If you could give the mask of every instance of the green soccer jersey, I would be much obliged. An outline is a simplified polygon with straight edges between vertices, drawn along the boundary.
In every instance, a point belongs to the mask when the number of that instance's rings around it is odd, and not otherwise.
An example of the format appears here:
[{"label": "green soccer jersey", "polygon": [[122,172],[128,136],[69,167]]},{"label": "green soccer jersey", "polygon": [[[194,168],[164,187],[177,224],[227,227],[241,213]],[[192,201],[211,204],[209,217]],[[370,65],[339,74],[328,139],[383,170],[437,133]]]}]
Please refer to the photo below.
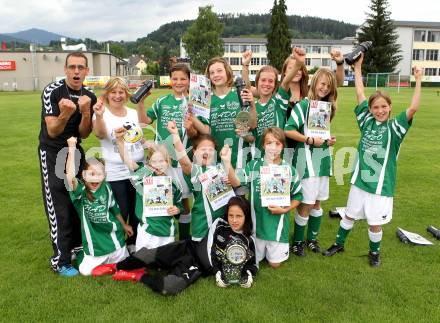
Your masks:
[{"label": "green soccer jersey", "polygon": [[[257,238],[264,240],[288,243],[289,241],[290,223],[290,212],[282,215],[274,215],[269,211],[267,207],[262,207],[261,194],[261,189],[260,170],[262,166],[270,165],[261,158],[259,159],[255,159],[249,162],[244,170],[238,170],[237,174],[240,180],[243,185],[248,185],[249,189],[249,198],[254,229]],[[281,164],[289,167],[291,177],[290,190],[290,196],[291,200],[302,201],[303,198],[301,190],[300,179],[294,167],[283,160]]]},{"label": "green soccer jersey", "polygon": [[203,192],[201,183],[198,177],[205,172],[211,166],[202,166],[193,164],[192,169],[191,176],[184,175],[185,180],[193,194],[194,198],[191,213],[191,235],[196,239],[202,239],[208,234],[209,228],[214,221],[224,215],[225,207],[222,207],[215,211],[212,208],[207,197]]},{"label": "green soccer jersey", "polygon": [[255,148],[262,150],[262,137],[264,130],[270,127],[278,127],[284,130],[287,109],[289,104],[289,100],[290,96],[285,90],[279,87],[277,92],[271,97],[269,101],[262,105],[259,101],[256,102],[257,122],[257,126],[252,132],[255,138]]},{"label": "green soccer jersey", "polygon": [[166,145],[171,156],[172,160],[172,167],[178,167],[178,162],[176,158],[175,151],[173,146],[172,137],[168,131],[167,126],[169,121],[175,121],[179,132],[179,136],[186,149],[190,146],[186,130],[183,126],[184,113],[186,108],[185,104],[185,100],[176,98],[173,94],[168,94],[168,95],[158,98],[151,108],[147,110],[147,115],[153,122],[156,121],[156,130],[155,142],[160,142]]},{"label": "green soccer jersey", "polygon": [[376,121],[372,114],[368,111],[368,102],[364,101],[355,108],[355,112],[361,136],[358,146],[358,156],[352,176],[351,183],[363,190],[373,194],[392,197],[394,195],[397,169],[397,160],[401,144],[412,123],[412,119],[408,122],[405,110],[394,118],[381,123]]},{"label": "green soccer jersey", "polygon": [[[325,143],[320,147],[314,147],[302,142],[297,142],[292,161],[301,179],[313,177],[330,176],[331,174],[331,159],[328,145]],[[291,115],[289,117],[284,129],[285,131],[294,130],[302,134],[306,133],[307,129],[310,99],[306,98],[296,104],[292,109]]]},{"label": "green soccer jersey", "polygon": [[[247,156],[250,152],[249,144],[240,137],[235,134],[235,119],[241,109],[237,93],[235,88],[232,88],[224,98],[221,98],[213,94],[211,98],[210,115],[210,120],[211,134],[215,139],[217,143],[217,151],[220,152],[224,145],[228,144],[232,151],[232,158],[231,162],[234,168],[243,168],[245,165]],[[220,158],[218,155],[218,160],[220,163]]]},{"label": "green soccer jersey", "polygon": [[[141,225],[146,225],[146,232],[152,235],[162,237],[173,237],[176,233],[175,221],[173,216],[147,216],[143,211],[143,202],[144,186],[143,181],[144,177],[153,176],[158,176],[153,171],[141,164],[137,164],[140,166],[132,175],[132,180],[134,181],[136,190],[136,196],[135,213],[140,222]],[[182,213],[183,207],[181,202],[182,198],[182,190],[179,183],[173,178],[172,184],[173,204],[179,208]]]},{"label": "green soccer jersey", "polygon": [[75,191],[69,191],[70,198],[80,218],[81,224],[82,241],[84,254],[94,256],[103,256],[111,253],[125,246],[124,233],[122,225],[115,217],[120,214],[120,210],[114,198],[110,186],[104,181],[96,191],[92,193],[94,201],[90,201],[87,197],[86,189],[84,184],[78,180],[78,184]]}]

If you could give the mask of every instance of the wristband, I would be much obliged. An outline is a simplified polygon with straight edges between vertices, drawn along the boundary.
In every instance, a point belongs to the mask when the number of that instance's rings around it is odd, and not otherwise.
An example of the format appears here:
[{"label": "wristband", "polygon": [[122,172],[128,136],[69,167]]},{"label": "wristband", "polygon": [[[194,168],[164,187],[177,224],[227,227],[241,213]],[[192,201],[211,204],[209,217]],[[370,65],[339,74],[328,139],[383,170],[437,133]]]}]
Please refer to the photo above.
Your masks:
[{"label": "wristband", "polygon": [[308,146],[309,145],[308,140],[309,142],[310,137],[306,137],[305,142]]},{"label": "wristband", "polygon": [[242,64],[243,67],[249,67],[251,65],[249,64]]},{"label": "wristband", "polygon": [[344,64],[344,58],[342,61],[338,62],[335,63],[337,64],[335,65],[340,66]]},{"label": "wristband", "polygon": [[316,145],[315,144],[315,141],[313,137],[312,139],[312,146]]}]

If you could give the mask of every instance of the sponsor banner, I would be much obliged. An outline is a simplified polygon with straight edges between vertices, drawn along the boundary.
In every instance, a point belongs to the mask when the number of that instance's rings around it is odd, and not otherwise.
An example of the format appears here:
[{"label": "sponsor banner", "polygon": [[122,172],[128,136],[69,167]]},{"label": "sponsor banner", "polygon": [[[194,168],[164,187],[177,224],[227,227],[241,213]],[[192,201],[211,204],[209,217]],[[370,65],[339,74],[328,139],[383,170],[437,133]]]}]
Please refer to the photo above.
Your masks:
[{"label": "sponsor banner", "polygon": [[5,70],[16,70],[16,62],[13,60],[0,60],[0,71]]}]

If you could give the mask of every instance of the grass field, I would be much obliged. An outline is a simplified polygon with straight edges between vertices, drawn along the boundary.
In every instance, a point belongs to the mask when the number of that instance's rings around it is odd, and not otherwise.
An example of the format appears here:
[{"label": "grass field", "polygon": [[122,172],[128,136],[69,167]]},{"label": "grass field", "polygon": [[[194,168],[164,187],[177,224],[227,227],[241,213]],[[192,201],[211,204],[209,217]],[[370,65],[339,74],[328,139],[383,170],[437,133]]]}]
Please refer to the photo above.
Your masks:
[{"label": "grass field", "polygon": [[[397,227],[417,232],[434,241],[426,232],[427,225],[440,226],[440,213],[437,207],[440,200],[439,180],[440,176],[440,100],[435,89],[424,88],[422,98],[422,104],[400,152],[397,187],[394,203],[394,220],[385,226],[381,251],[383,266],[374,269],[369,267],[367,258],[368,246],[367,226],[365,222],[357,222],[347,241],[345,253],[329,258],[309,253],[302,259],[292,257],[276,271],[263,264],[252,289],[233,288],[221,289],[216,287],[213,278],[202,279],[178,296],[165,298],[154,293],[139,284],[114,282],[108,277],[95,278],[79,277],[69,279],[58,277],[49,268],[48,259],[51,254],[47,221],[43,209],[37,151],[41,109],[40,94],[34,92],[12,93],[0,93],[0,128],[4,132],[0,139],[1,181],[0,192],[1,218],[0,235],[1,242],[0,273],[0,321],[10,322],[83,321],[215,322],[237,321],[242,322],[440,322],[440,241],[435,241],[432,247],[416,247],[403,244],[394,236]],[[354,88],[340,90],[338,112],[331,128],[338,141],[335,149],[348,146],[356,147],[359,136],[352,111],[355,101]],[[349,186],[347,174],[344,185],[336,185],[335,180],[331,180],[331,198],[323,205],[325,214],[320,236],[321,246],[326,247],[333,243],[339,221],[326,216],[329,207],[345,205]],[[399,94],[392,92],[394,114],[407,108],[413,90],[405,89]],[[99,145],[93,135],[83,143],[85,148]],[[150,103],[166,90],[156,90],[149,99]]]}]

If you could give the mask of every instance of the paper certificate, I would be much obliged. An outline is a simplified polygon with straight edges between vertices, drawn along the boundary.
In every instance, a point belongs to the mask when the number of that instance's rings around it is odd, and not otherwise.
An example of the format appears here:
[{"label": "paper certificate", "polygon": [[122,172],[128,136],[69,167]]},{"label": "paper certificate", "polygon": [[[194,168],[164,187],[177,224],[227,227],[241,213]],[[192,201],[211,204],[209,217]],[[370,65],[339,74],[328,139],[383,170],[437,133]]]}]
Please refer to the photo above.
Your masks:
[{"label": "paper certificate", "polygon": [[310,102],[308,118],[307,129],[305,135],[308,137],[316,138],[317,137],[324,139],[330,139],[330,126],[331,106],[332,106],[331,102],[328,102],[312,100]]},{"label": "paper certificate", "polygon": [[226,174],[222,165],[217,165],[210,168],[199,176],[199,180],[202,185],[203,193],[207,197],[210,204],[213,210],[215,211],[227,204],[230,198],[236,196],[231,186],[226,184],[224,181]]},{"label": "paper certificate", "polygon": [[143,214],[148,217],[153,216],[168,216],[167,209],[173,205],[172,182],[172,178],[169,176],[146,176],[143,180],[144,187],[143,198]]},{"label": "paper certificate", "polygon": [[290,206],[291,201],[290,199],[290,195],[291,173],[290,168],[286,165],[270,165],[268,166],[262,166],[260,169],[261,191],[260,189],[262,206],[264,207],[273,206]]},{"label": "paper certificate", "polygon": [[209,79],[202,75],[192,74],[190,76],[189,100],[189,104],[192,105],[192,113],[197,116],[201,116],[209,121],[210,115],[211,87],[211,83]]}]

